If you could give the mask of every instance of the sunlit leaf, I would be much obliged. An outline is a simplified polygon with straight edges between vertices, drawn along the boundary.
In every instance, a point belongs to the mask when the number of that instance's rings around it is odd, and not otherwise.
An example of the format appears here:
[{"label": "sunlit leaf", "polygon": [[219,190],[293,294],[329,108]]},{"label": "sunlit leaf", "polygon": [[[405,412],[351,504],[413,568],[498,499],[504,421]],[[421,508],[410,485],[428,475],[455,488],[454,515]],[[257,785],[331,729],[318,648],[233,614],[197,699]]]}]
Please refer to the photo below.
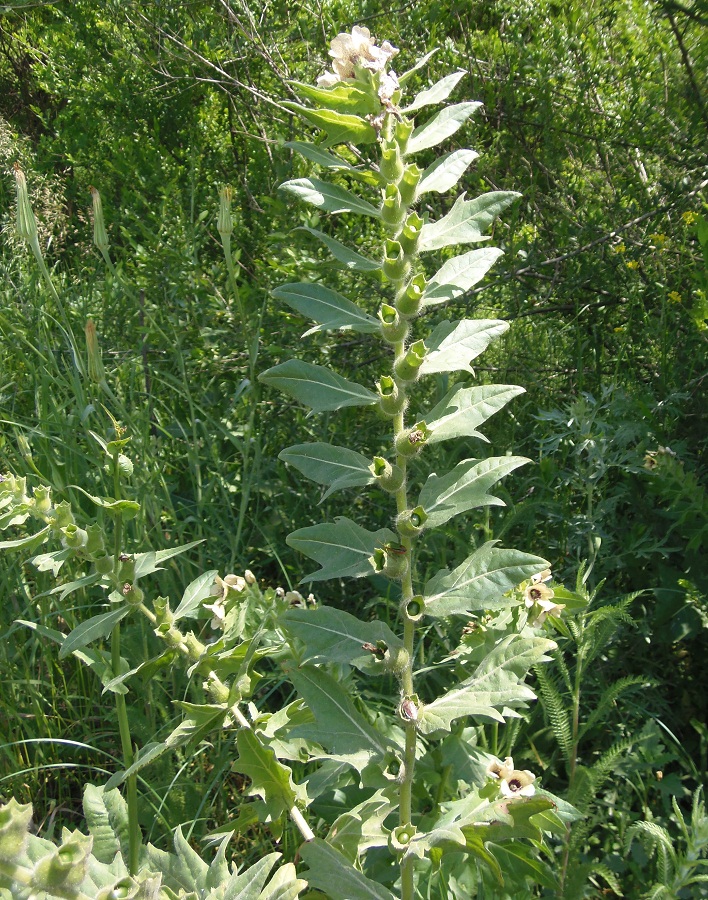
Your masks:
[{"label": "sunlit leaf", "polygon": [[316,839],[311,842],[301,845],[299,853],[309,868],[303,873],[311,887],[319,889],[331,900],[395,900],[395,896],[383,886],[368,878],[356,868],[336,849],[320,839]]},{"label": "sunlit leaf", "polygon": [[502,250],[495,248],[484,248],[470,251],[447,261],[433,277],[426,287],[423,297],[423,306],[429,306],[443,303],[461,296],[482,279],[499,257],[504,254]]},{"label": "sunlit leaf", "polygon": [[367,406],[377,402],[377,395],[360,385],[350,382],[327,368],[296,360],[291,360],[268,370],[260,375],[258,380],[277,388],[310,408],[315,412],[331,411],[351,406]]},{"label": "sunlit leaf", "polygon": [[329,147],[344,143],[366,144],[376,142],[378,135],[370,122],[360,116],[327,109],[312,109],[290,101],[282,103],[286,107],[325,132],[328,136],[324,146]]},{"label": "sunlit leaf", "polygon": [[367,485],[374,481],[374,477],[369,468],[372,460],[353,450],[320,442],[292,446],[280,452],[279,458],[289,464],[294,466],[307,477],[320,484],[330,485],[323,499],[335,491],[344,488]]},{"label": "sunlit leaf", "polygon": [[460,149],[449,153],[442,156],[429,166],[423,173],[417,189],[417,197],[429,192],[444,193],[456,185],[469,166],[479,155],[476,151],[468,149]]},{"label": "sunlit leaf", "polygon": [[505,385],[480,385],[467,389],[462,383],[458,383],[452,389],[424,418],[428,428],[432,433],[427,442],[431,444],[459,437],[476,437],[487,442],[487,438],[476,429],[495,413],[502,409],[510,400],[525,392],[521,387]]},{"label": "sunlit leaf", "polygon": [[396,541],[396,535],[387,527],[372,533],[345,517],[337,517],[334,522],[302,528],[288,535],[286,542],[292,547],[320,564],[321,569],[302,578],[300,583],[343,577],[360,577],[374,573],[369,560],[375,549],[390,541]]},{"label": "sunlit leaf", "polygon": [[251,785],[247,791],[248,795],[261,797],[266,806],[269,818],[275,820],[299,803],[306,806],[307,797],[305,789],[292,781],[292,770],[280,762],[270,748],[264,746],[254,732],[247,728],[243,728],[238,732],[236,741],[239,755],[238,760],[232,764],[233,770],[251,778]]},{"label": "sunlit leaf", "polygon": [[430,88],[424,90],[418,93],[411,104],[400,111],[405,114],[424,107],[442,102],[449,96],[459,82],[467,73],[466,71],[457,71],[441,79]]},{"label": "sunlit leaf", "polygon": [[356,271],[367,272],[372,272],[380,269],[380,263],[371,260],[348,247],[339,241],[331,237],[316,229],[308,227],[302,227],[300,230],[306,231],[325,244],[335,258],[340,262],[344,264],[346,268]]},{"label": "sunlit leaf", "polygon": [[489,240],[484,233],[498,215],[521,195],[515,192],[490,192],[479,196],[471,200],[465,200],[464,192],[459,196],[449,213],[437,221],[424,224],[419,241],[419,251],[430,251],[449,246]]},{"label": "sunlit leaf", "polygon": [[301,200],[327,212],[336,213],[352,212],[377,218],[381,215],[379,209],[340,186],[314,178],[303,178],[288,181],[280,185],[280,189],[293,194]]},{"label": "sunlit leaf", "polygon": [[81,649],[96,640],[104,638],[110,634],[115,626],[119,622],[131,612],[132,608],[129,604],[125,603],[107,612],[93,617],[80,623],[63,641],[59,654],[61,660],[74,651]]},{"label": "sunlit leaf", "polygon": [[470,363],[485,350],[491,341],[505,333],[510,325],[505,321],[480,319],[474,320],[466,319],[458,322],[442,321],[425,341],[428,350],[419,371],[421,375],[441,372],[466,371],[473,373]]},{"label": "sunlit leaf", "polygon": [[467,120],[483,104],[479,102],[466,102],[449,106],[443,109],[427,122],[414,130],[408,142],[406,154],[413,154],[437,145],[455,133]]},{"label": "sunlit leaf", "polygon": [[340,329],[357,331],[364,333],[374,333],[380,331],[380,322],[365,312],[355,304],[337,292],[317,283],[294,283],[280,286],[272,291],[274,298],[282,300],[306,318],[311,319],[321,324],[307,330],[303,335],[304,337],[316,332]]}]

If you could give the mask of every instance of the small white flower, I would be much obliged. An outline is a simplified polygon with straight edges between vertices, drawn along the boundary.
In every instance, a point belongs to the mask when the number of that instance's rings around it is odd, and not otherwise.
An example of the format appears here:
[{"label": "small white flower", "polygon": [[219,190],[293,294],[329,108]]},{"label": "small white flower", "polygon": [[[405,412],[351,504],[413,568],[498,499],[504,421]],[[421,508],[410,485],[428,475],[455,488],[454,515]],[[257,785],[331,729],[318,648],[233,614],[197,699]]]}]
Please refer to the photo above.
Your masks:
[{"label": "small white flower", "polygon": [[386,65],[399,51],[386,40],[379,48],[372,39],[368,27],[354,26],[351,33],[340,33],[331,42],[329,54],[332,58],[332,72],[327,72],[318,78],[317,82],[320,87],[332,87],[340,81],[355,79],[357,66],[373,72],[384,72]]},{"label": "small white flower", "polygon": [[226,612],[223,598],[220,598],[212,604],[204,604],[203,607],[212,613],[212,618],[210,624],[212,629],[217,630],[223,630],[225,621]]},{"label": "small white flower", "polygon": [[505,797],[510,798],[522,796],[527,797],[533,796],[535,792],[534,782],[536,777],[533,773],[527,770],[515,770],[512,757],[506,757],[503,762],[498,760],[493,760],[487,768],[487,774],[500,782],[499,786],[501,794]]},{"label": "small white flower", "polygon": [[391,100],[395,92],[399,90],[400,86],[395,72],[391,71],[388,73],[384,73],[381,75],[378,93],[380,100],[384,103]]},{"label": "small white flower", "polygon": [[537,604],[551,600],[554,596],[554,592],[541,581],[530,584],[525,590],[524,595],[525,605],[530,608]]}]

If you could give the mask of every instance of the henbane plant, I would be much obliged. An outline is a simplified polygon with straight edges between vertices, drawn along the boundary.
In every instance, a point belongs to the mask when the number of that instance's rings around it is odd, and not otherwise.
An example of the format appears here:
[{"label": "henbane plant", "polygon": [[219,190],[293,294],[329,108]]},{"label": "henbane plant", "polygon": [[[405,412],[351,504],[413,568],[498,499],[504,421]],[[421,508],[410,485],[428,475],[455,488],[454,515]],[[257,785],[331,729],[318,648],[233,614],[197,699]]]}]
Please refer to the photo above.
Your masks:
[{"label": "henbane plant", "polygon": [[[289,447],[281,457],[332,493],[345,488],[370,488],[389,498],[392,525],[373,531],[347,516],[293,532],[287,542],[321,565],[302,582],[383,574],[399,596],[398,629],[305,599],[297,592],[261,588],[252,572],[224,577],[205,571],[189,584],[177,605],[150,590],[150,575],[194,545],[135,553],[123,524],[137,514],[140,504],[130,496],[129,437],[114,418],[106,439],[92,431],[110,469],[112,497],[71,485],[95,505],[96,517],[88,521],[64,485],[39,484],[30,491],[24,476],[0,476],[0,529],[21,528],[20,537],[0,542],[0,549],[33,552],[33,567],[57,577],[58,604],[75,591],[102,590],[108,609],[79,624],[67,636],[39,622],[23,622],[91,668],[115,697],[124,765],[97,794],[89,785],[84,798],[89,836],[66,832],[59,847],[28,834],[30,808],[11,803],[0,808],[0,895],[31,896],[228,900],[272,900],[298,897],[309,881],[309,896],[345,900],[473,896],[481,885],[525,887],[528,878],[555,887],[553,871],[538,862],[545,830],[562,834],[574,811],[535,787],[536,773],[514,766],[511,740],[498,740],[497,728],[535,698],[524,678],[556,646],[542,631],[560,615],[546,560],[488,541],[460,562],[421,580],[415,560],[427,537],[461,514],[502,503],[488,491],[527,460],[513,456],[463,459],[449,473],[421,475],[431,447],[443,441],[483,439],[479,427],[523,389],[506,385],[468,385],[472,361],[508,327],[502,321],[465,319],[427,324],[428,313],[462,298],[487,272],[502,251],[485,247],[451,257],[428,279],[422,254],[485,241],[484,231],[519,195],[496,191],[468,201],[462,193],[446,215],[434,222],[416,213],[427,193],[449,193],[478,154],[466,148],[446,153],[423,170],[413,160],[454,134],[480,105],[468,102],[447,106],[417,128],[412,114],[445,101],[465,73],[454,72],[402,105],[402,89],[425,60],[398,79],[388,65],[398,52],[387,42],[377,47],[366,29],[358,28],[332,41],[333,69],[316,86],[294,85],[308,105],[288,105],[326,134],[324,142],[294,142],[289,146],[328,171],[334,180],[307,178],[288,181],[282,189],[326,212],[363,214],[379,223],[384,233],[380,255],[370,258],[320,231],[309,229],[348,268],[371,280],[361,296],[376,297],[375,305],[360,305],[320,283],[282,285],[273,294],[316,323],[312,331],[354,330],[380,342],[389,361],[373,389],[319,365],[291,359],[260,376],[318,413],[359,406],[378,411],[388,452],[370,458],[351,448],[317,442]],[[247,798],[208,866],[177,832],[174,855],[143,845],[137,818],[137,774],[159,756],[194,746],[214,734],[234,738],[234,770],[246,778]],[[124,707],[132,685],[180,664],[202,683],[202,702],[176,701],[185,717],[166,738],[160,734],[135,753]],[[279,839],[288,818],[304,841],[298,852],[308,867],[299,878],[287,863],[268,881],[274,854],[242,874],[225,863],[228,834],[261,819]],[[160,647],[150,659],[124,660],[119,625],[130,617],[148,620]],[[420,381],[437,374],[456,381],[428,412],[410,415]],[[283,671],[299,696],[274,712],[258,708],[265,677],[281,684]],[[418,662],[429,623],[443,636],[423,665]],[[189,619],[217,630],[214,638],[183,628]],[[348,178],[371,193],[371,201],[341,185]],[[376,151],[368,165],[358,149]],[[127,785],[127,804],[114,790]],[[376,696],[372,711],[361,699]]]},{"label": "henbane plant", "polygon": [[[471,101],[448,105],[416,127],[415,113],[444,103],[465,73],[453,72],[403,104],[404,87],[429,56],[399,78],[389,66],[399,51],[386,41],[377,47],[366,28],[357,27],[332,41],[333,70],[318,78],[318,85],[294,84],[304,102],[285,105],[325,134],[318,142],[293,141],[287,146],[324,170],[328,178],[300,178],[283,183],[280,189],[326,213],[365,216],[379,223],[383,234],[380,254],[367,257],[319,230],[308,228],[348,269],[368,279],[361,305],[319,282],[284,284],[273,295],[317,324],[307,332],[351,330],[381,342],[390,361],[373,387],[351,381],[330,368],[292,359],[266,371],[260,379],[318,413],[365,406],[381,415],[389,453],[370,458],[351,447],[318,442],[299,444],[282,451],[281,458],[332,492],[372,486],[390,498],[393,527],[372,531],[347,516],[292,532],[287,542],[321,566],[301,580],[306,583],[332,578],[384,575],[400,588],[399,635],[379,621],[363,621],[334,608],[292,610],[281,619],[301,664],[288,675],[314,716],[327,759],[346,762],[359,773],[360,785],[378,788],[333,824],[325,842],[315,841],[301,848],[311,884],[336,899],[392,896],[382,882],[406,900],[430,890],[422,885],[451,853],[447,877],[465,882],[459,856],[474,857],[501,879],[501,869],[488,844],[521,835],[542,837],[535,815],[555,807],[551,799],[534,794],[534,775],[468,747],[465,755],[476,762],[479,782],[459,795],[454,784],[425,785],[436,765],[460,739],[466,717],[480,723],[502,723],[535,697],[524,681],[530,667],[546,660],[555,645],[539,632],[545,618],[561,613],[549,587],[546,560],[487,541],[453,569],[444,568],[422,584],[416,568],[417,551],[429,534],[463,513],[503,503],[489,492],[498,481],[529,460],[516,456],[465,458],[449,472],[421,477],[429,449],[442,441],[485,439],[477,429],[523,389],[507,385],[467,385],[472,361],[509,327],[505,322],[485,319],[442,320],[431,327],[428,314],[463,298],[485,275],[503,251],[485,246],[449,258],[428,278],[423,256],[450,247],[487,242],[486,231],[498,215],[519,197],[515,192],[492,191],[470,200],[460,193],[448,213],[434,222],[419,213],[427,194],[451,192],[478,154],[467,148],[445,153],[423,169],[415,161],[458,131],[482,104]],[[388,674],[398,687],[391,719],[372,723],[363,715],[346,682],[327,675],[327,664],[349,665],[362,672]],[[416,673],[417,649],[427,622],[449,623],[469,624],[459,649],[435,664],[436,682],[447,688],[432,700],[424,673]],[[457,375],[452,387],[428,412],[414,416],[417,383],[431,375]],[[389,863],[365,861],[366,851],[388,845]]]}]

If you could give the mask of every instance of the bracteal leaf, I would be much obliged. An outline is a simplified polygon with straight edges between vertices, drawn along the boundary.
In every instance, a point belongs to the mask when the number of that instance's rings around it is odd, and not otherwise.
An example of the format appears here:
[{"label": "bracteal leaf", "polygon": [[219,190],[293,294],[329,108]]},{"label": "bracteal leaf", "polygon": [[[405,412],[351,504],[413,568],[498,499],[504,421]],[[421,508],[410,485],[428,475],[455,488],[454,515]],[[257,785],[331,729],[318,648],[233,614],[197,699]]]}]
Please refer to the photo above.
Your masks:
[{"label": "bracteal leaf", "polygon": [[404,115],[427,106],[443,102],[450,94],[459,82],[467,73],[464,71],[457,71],[441,79],[431,87],[418,93],[411,104],[401,110]]},{"label": "bracteal leaf", "polygon": [[300,229],[306,231],[325,244],[335,258],[347,268],[351,270],[365,272],[372,272],[380,269],[380,263],[374,261],[351,249],[339,241],[331,237],[316,229],[308,227],[303,227]]},{"label": "bracteal leaf", "polygon": [[398,76],[399,85],[403,86],[408,81],[413,74],[424,66],[439,50],[439,48],[435,48],[416,61],[413,67]]},{"label": "bracteal leaf", "polygon": [[465,293],[482,279],[499,257],[504,254],[502,250],[495,248],[485,248],[470,251],[447,261],[428,283],[423,295],[423,306],[437,305],[455,299]]},{"label": "bracteal leaf", "polygon": [[425,614],[435,617],[446,617],[452,615],[468,615],[474,611],[485,610],[491,611],[514,605],[512,600],[504,595],[525,580],[549,567],[549,563],[542,558],[513,549],[496,548],[495,542],[487,542],[476,550],[459,566],[451,572],[446,569],[440,570],[424,587]]},{"label": "bracteal leaf", "polygon": [[292,684],[314,715],[315,722],[298,726],[292,730],[291,737],[300,737],[318,742],[333,754],[355,757],[362,754],[366,764],[374,758],[381,758],[396,747],[391,740],[382,734],[359,712],[341,683],[318,667],[305,665],[288,671]]},{"label": "bracteal leaf", "polygon": [[93,617],[80,623],[77,627],[73,629],[63,642],[59,654],[59,658],[64,659],[73,651],[82,649],[92,642],[106,637],[111,633],[116,624],[124,618],[131,612],[132,608],[129,604],[124,603],[107,612]]},{"label": "bracteal leaf", "polygon": [[470,149],[460,149],[443,155],[428,167],[423,173],[416,192],[418,197],[428,192],[444,193],[456,185],[469,166],[480,154]]},{"label": "bracteal leaf", "polygon": [[375,549],[390,541],[397,541],[396,535],[387,527],[371,533],[346,517],[337,517],[334,522],[302,528],[288,535],[286,542],[292,547],[320,564],[321,569],[304,577],[300,583],[343,577],[360,577],[374,573],[369,560]]},{"label": "bracteal leaf", "polygon": [[321,839],[316,840],[302,845],[299,852],[309,869],[303,873],[311,887],[318,889],[331,900],[396,900],[395,896],[383,886],[365,876],[360,870],[356,868],[337,850]]},{"label": "bracteal leaf", "polygon": [[360,856],[373,847],[387,847],[389,831],[383,824],[385,820],[397,807],[392,798],[395,787],[388,787],[377,791],[371,796],[337,818],[332,825],[326,839],[327,843],[339,851],[352,864],[357,863]]},{"label": "bracteal leaf", "polygon": [[319,484],[330,485],[323,499],[335,491],[343,488],[368,485],[374,481],[374,477],[370,470],[371,460],[359,453],[348,448],[318,442],[296,445],[281,451],[278,458],[295,467],[307,477]]},{"label": "bracteal leaf", "polygon": [[306,318],[311,319],[321,324],[307,330],[303,335],[304,337],[316,332],[342,329],[346,329],[364,333],[374,333],[380,331],[380,321],[366,313],[355,304],[337,292],[317,283],[294,283],[282,285],[272,291],[273,297],[283,301]]},{"label": "bracteal leaf", "polygon": [[362,90],[353,84],[341,81],[329,89],[294,81],[291,82],[297,93],[321,107],[335,111],[357,115],[376,114],[380,109],[380,101],[368,92]]},{"label": "bracteal leaf", "polygon": [[423,417],[431,434],[426,441],[430,444],[459,437],[476,437],[487,442],[487,438],[476,429],[495,413],[502,409],[510,400],[525,392],[521,387],[505,385],[481,385],[466,389],[462,383],[458,383],[452,389],[432,410]]},{"label": "bracteal leaf", "polygon": [[282,103],[286,107],[325,132],[327,136],[324,146],[329,147],[339,144],[351,142],[358,145],[376,142],[378,135],[370,122],[360,116],[326,109],[312,109],[290,101]]},{"label": "bracteal leaf", "polygon": [[280,185],[280,189],[293,194],[301,200],[327,212],[336,213],[352,212],[377,218],[381,216],[379,209],[345,189],[339,186],[314,178],[304,178],[288,181]]},{"label": "bracteal leaf", "polygon": [[315,412],[332,411],[351,406],[368,406],[377,402],[377,396],[365,387],[347,380],[326,368],[296,360],[291,360],[266,371],[259,376],[260,381],[277,388],[310,408]]},{"label": "bracteal leaf", "polygon": [[491,341],[508,331],[509,323],[499,320],[465,320],[457,322],[442,321],[425,341],[427,352],[419,370],[421,375],[454,371],[466,371],[473,373],[470,363],[485,350]]},{"label": "bracteal leaf", "polygon": [[440,526],[456,515],[469,510],[491,505],[505,506],[503,501],[487,493],[488,489],[502,478],[520,466],[530,461],[524,457],[504,456],[478,461],[473,459],[460,462],[452,471],[443,476],[431,474],[426,481],[419,496],[418,502],[424,509],[428,516],[425,527],[432,528]]},{"label": "bracteal leaf", "polygon": [[383,644],[389,651],[402,647],[402,642],[385,623],[378,620],[363,621],[345,611],[323,606],[316,609],[290,609],[279,618],[285,627],[286,631],[304,643],[305,647],[303,662],[325,661],[341,664],[352,664],[365,671],[376,671],[376,666],[371,653],[362,649],[364,644]]},{"label": "bracteal leaf", "polygon": [[439,249],[447,246],[478,242],[490,239],[482,233],[491,225],[495,218],[517,198],[522,195],[515,192],[490,192],[467,201],[464,192],[457,198],[453,207],[444,217],[435,222],[423,224],[418,247],[421,252]]},{"label": "bracteal leaf", "polygon": [[325,150],[319,145],[311,142],[295,141],[285,142],[283,146],[296,151],[309,160],[323,167],[336,171],[348,171],[355,170],[353,166],[345,160]]},{"label": "bracteal leaf", "polygon": [[149,551],[135,555],[135,577],[140,578],[157,571],[161,570],[160,563],[164,562],[173,557],[182,554],[204,542],[205,539],[200,539],[179,546],[163,550],[155,551]]},{"label": "bracteal leaf", "polygon": [[106,791],[100,786],[86,784],[83,796],[83,812],[89,832],[93,838],[92,852],[96,859],[107,865],[113,862],[117,853],[122,852],[124,859],[128,859],[129,835],[128,808],[125,801],[118,790]]},{"label": "bracteal leaf", "polygon": [[455,133],[467,120],[483,104],[479,102],[465,102],[452,105],[442,110],[426,123],[414,130],[408,142],[406,151],[407,155],[413,154],[437,145]]},{"label": "bracteal leaf", "polygon": [[249,777],[252,783],[246,793],[251,796],[259,796],[265,804],[268,814],[269,820],[276,820],[289,811],[293,806],[300,805],[305,806],[307,802],[306,792],[303,787],[294,783],[292,777],[292,770],[277,759],[272,749],[264,746],[254,732],[247,728],[243,728],[238,732],[236,740],[239,758],[232,766],[233,770]]},{"label": "bracteal leaf", "polygon": [[420,710],[417,725],[422,734],[427,734],[441,729],[449,730],[452,721],[465,716],[474,716],[479,719],[503,722],[504,718],[500,710],[511,710],[524,707],[535,698],[535,694],[523,681],[532,666],[550,659],[546,654],[556,648],[556,643],[542,638],[527,638],[512,634],[502,639],[482,661],[473,675]]},{"label": "bracteal leaf", "polygon": [[10,549],[27,548],[33,550],[46,541],[49,536],[50,528],[51,527],[47,526],[34,534],[12,540],[0,541],[0,550]]},{"label": "bracteal leaf", "polygon": [[192,618],[199,610],[203,600],[210,596],[218,570],[210,570],[201,574],[192,582],[187,587],[184,592],[179,605],[174,612],[174,620],[176,621],[184,617]]}]

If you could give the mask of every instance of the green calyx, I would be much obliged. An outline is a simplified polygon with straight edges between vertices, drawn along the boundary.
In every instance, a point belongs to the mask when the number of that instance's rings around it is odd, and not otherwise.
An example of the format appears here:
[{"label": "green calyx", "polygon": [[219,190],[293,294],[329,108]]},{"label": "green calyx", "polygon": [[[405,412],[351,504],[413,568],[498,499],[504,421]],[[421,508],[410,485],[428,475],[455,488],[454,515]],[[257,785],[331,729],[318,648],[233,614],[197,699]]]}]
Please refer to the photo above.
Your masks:
[{"label": "green calyx", "polygon": [[414,509],[405,510],[397,516],[396,525],[397,529],[400,535],[410,537],[416,537],[422,532],[428,517],[423,507],[419,506]]},{"label": "green calyx", "polygon": [[400,242],[393,240],[386,240],[385,253],[382,268],[384,273],[389,280],[396,282],[400,282],[404,280],[408,273],[410,266]]},{"label": "green calyx", "polygon": [[403,482],[404,476],[403,470],[398,466],[392,464],[382,457],[375,456],[372,465],[368,468],[374,476],[379,487],[389,493],[395,493],[401,486]]},{"label": "green calyx", "polygon": [[383,414],[389,417],[395,417],[404,409],[406,402],[405,394],[401,392],[395,380],[391,376],[383,375],[377,384],[377,390],[379,398],[379,407]]},{"label": "green calyx", "polygon": [[378,315],[381,322],[381,332],[384,339],[389,343],[394,344],[406,339],[409,329],[408,323],[401,318],[397,310],[393,307],[387,304],[383,304],[380,309]]},{"label": "green calyx", "polygon": [[423,340],[418,340],[409,346],[404,356],[395,363],[394,368],[395,375],[401,382],[412,382],[418,379],[419,369],[423,362],[427,351]]},{"label": "green calyx", "polygon": [[405,170],[399,184],[399,190],[402,201],[405,206],[409,206],[415,201],[417,189],[422,175],[422,170],[415,164],[410,164]]},{"label": "green calyx", "polygon": [[405,457],[411,457],[417,455],[421,450],[429,438],[431,433],[424,422],[422,420],[413,427],[402,432],[396,438],[395,445],[397,453]]},{"label": "green calyx", "polygon": [[412,318],[418,315],[422,307],[422,300],[426,285],[426,280],[424,275],[420,273],[413,278],[402,293],[397,298],[395,304],[397,309],[402,316],[408,318]]},{"label": "green calyx", "polygon": [[373,568],[378,574],[382,574],[394,580],[399,580],[407,573],[409,566],[409,553],[405,546],[401,544],[387,543],[381,548],[377,548],[370,560]]}]

